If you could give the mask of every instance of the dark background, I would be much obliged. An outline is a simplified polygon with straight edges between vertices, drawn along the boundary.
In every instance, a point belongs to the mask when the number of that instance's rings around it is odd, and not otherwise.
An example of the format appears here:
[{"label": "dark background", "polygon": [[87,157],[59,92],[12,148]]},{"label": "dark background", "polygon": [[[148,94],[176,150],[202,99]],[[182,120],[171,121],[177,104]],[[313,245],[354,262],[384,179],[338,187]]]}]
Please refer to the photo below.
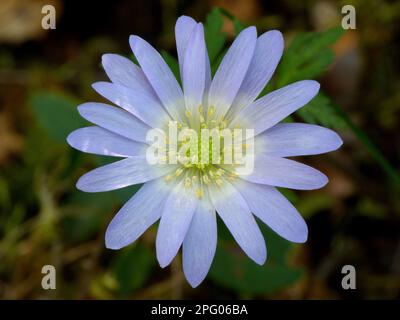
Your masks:
[{"label": "dark background", "polygon": [[[1,0],[0,5],[0,297],[4,299],[38,299],[49,298],[72,299],[147,298],[243,298],[334,299],[339,298],[396,299],[400,298],[400,195],[399,191],[400,115],[399,31],[400,21],[400,2],[371,0],[357,1],[289,1],[234,0],[184,1],[173,0],[151,1],[81,1]],[[74,184],[80,175],[105,160],[100,157],[86,156],[70,149],[64,141],[63,125],[70,121],[81,122],[74,108],[83,101],[101,101],[90,87],[90,83],[106,79],[100,64],[101,54],[111,52],[131,56],[128,40],[129,34],[138,34],[159,49],[165,49],[175,57],[174,26],[177,17],[185,13],[202,22],[214,6],[224,8],[245,24],[256,25],[260,34],[269,29],[281,29],[288,44],[296,34],[307,31],[319,31],[339,25],[342,17],[340,10],[344,4],[353,4],[357,11],[357,29],[345,33],[333,46],[335,61],[319,80],[324,90],[343,111],[351,125],[333,125],[344,140],[344,147],[332,154],[306,158],[306,162],[324,171],[330,179],[328,186],[319,191],[287,193],[309,224],[309,239],[304,245],[291,245],[264,227],[270,257],[264,267],[255,266],[232,242],[227,232],[219,222],[221,243],[230,250],[218,253],[210,273],[202,285],[193,290],[183,278],[179,256],[167,269],[160,269],[155,260],[154,243],[156,228],[151,229],[135,244],[117,253],[104,248],[104,232],[108,222],[135,188],[107,194],[84,194],[75,189]],[[41,288],[41,267],[46,264],[54,265],[57,270],[57,290],[47,292]],[[41,30],[41,6],[52,3],[57,9],[57,30]],[[357,273],[357,290],[343,290],[341,286],[341,267],[347,263],[355,266]],[[232,40],[234,26],[225,18],[223,29]],[[45,110],[59,107],[54,120]]]}]

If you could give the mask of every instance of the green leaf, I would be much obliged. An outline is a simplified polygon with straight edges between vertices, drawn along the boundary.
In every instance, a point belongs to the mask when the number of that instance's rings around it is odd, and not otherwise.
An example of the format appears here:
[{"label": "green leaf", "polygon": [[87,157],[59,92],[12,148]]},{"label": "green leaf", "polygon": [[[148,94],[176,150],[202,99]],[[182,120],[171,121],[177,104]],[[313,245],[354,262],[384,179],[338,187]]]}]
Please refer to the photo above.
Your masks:
[{"label": "green leaf", "polygon": [[47,134],[56,141],[65,143],[66,138],[70,132],[87,124],[85,120],[79,116],[76,107],[79,103],[75,100],[69,97],[59,93],[47,91],[41,91],[35,93],[30,96],[29,100],[34,116],[41,127],[46,130]]},{"label": "green leaf", "polygon": [[337,112],[333,106],[331,100],[324,94],[321,92],[305,106],[297,111],[297,114],[303,118],[307,122],[313,124],[320,124],[324,126],[337,129],[341,129],[347,126],[345,122],[341,116]]},{"label": "green leaf", "polygon": [[[223,241],[218,247],[210,273],[210,277],[217,283],[222,286],[231,289],[240,294],[250,295],[263,294],[269,294],[283,289],[289,286],[299,279],[302,274],[302,270],[291,267],[286,264],[286,258],[291,245],[289,242],[281,238],[266,227],[260,224],[260,227],[266,239],[268,246],[268,258],[266,263],[262,266],[257,265],[241,252],[238,252],[238,245],[232,241]],[[223,226],[220,231],[225,239],[228,231]]]},{"label": "green leaf", "polygon": [[220,8],[215,8],[206,16],[206,21],[204,25],[205,39],[208,51],[210,61],[211,65],[217,57],[219,55],[225,44],[226,36],[221,30],[223,23],[223,19]]},{"label": "green leaf", "polygon": [[123,250],[115,259],[112,264],[112,269],[118,283],[119,292],[123,295],[126,295],[140,288],[144,285],[151,274],[153,267],[155,264],[154,258],[152,252],[146,247],[140,244],[134,246],[130,246]]},{"label": "green leaf", "polygon": [[321,32],[301,33],[294,39],[284,54],[277,73],[278,76],[277,87],[281,87],[289,83],[301,80],[314,78],[320,75],[332,63],[334,56],[331,46],[343,35],[344,31],[341,27],[337,27]]},{"label": "green leaf", "polygon": [[161,54],[162,56],[169,67],[175,76],[178,82],[181,83],[180,75],[179,64],[176,58],[163,49],[161,52]]}]

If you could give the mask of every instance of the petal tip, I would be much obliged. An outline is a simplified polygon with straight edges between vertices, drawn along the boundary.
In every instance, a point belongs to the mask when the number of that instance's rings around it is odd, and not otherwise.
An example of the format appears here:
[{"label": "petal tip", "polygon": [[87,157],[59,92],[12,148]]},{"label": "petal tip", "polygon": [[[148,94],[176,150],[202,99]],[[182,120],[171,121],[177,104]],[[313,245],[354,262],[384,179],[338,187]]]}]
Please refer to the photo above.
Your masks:
[{"label": "petal tip", "polygon": [[266,251],[264,254],[259,256],[260,257],[255,257],[254,256],[253,261],[259,265],[264,265],[267,259],[267,256]]},{"label": "petal tip", "polygon": [[143,39],[136,35],[130,35],[129,39],[129,43],[131,47],[132,51],[135,51],[140,43],[144,40]]},{"label": "petal tip", "polygon": [[193,289],[197,287],[202,283],[203,279],[194,279],[188,278],[186,275],[186,278],[188,282]]},{"label": "petal tip", "polygon": [[76,131],[71,132],[68,136],[67,135],[66,141],[70,147],[71,146],[72,148],[76,148],[74,146],[75,142],[74,144],[74,138],[75,134],[73,133]]},{"label": "petal tip", "polygon": [[126,245],[122,245],[117,241],[113,240],[113,238],[110,231],[110,224],[109,227],[107,229],[105,237],[105,246],[107,249],[114,250],[118,250],[124,247]]}]

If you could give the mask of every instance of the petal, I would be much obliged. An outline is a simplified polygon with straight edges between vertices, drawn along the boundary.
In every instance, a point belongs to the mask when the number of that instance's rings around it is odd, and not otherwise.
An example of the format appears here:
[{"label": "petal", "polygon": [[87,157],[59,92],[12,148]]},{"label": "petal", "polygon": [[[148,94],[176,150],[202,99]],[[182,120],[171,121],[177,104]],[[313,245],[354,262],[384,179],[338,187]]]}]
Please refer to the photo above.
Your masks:
[{"label": "petal", "polygon": [[203,95],[205,84],[205,62],[206,64],[205,57],[206,51],[203,26],[200,22],[195,28],[190,38],[184,57],[182,76],[182,80],[184,92],[186,109],[187,108],[192,111],[197,110],[198,106],[202,104]]},{"label": "petal", "polygon": [[130,36],[130,45],[143,71],[163,104],[171,116],[176,120],[180,120],[184,112],[184,100],[182,91],[174,75],[159,53],[148,43],[144,40],[137,36]]},{"label": "petal", "polygon": [[141,142],[146,142],[146,137],[149,127],[141,121],[129,113],[119,108],[113,107],[107,104],[90,102],[91,103],[85,103],[78,106],[78,110],[81,116],[87,120],[95,124],[108,130],[130,139]]},{"label": "petal", "polygon": [[181,78],[183,78],[182,72],[184,68],[183,65],[186,49],[188,45],[191,35],[197,24],[195,20],[190,17],[186,16],[180,16],[177,20],[175,27],[175,33],[177,52],[180,69],[181,74]]},{"label": "petal", "polygon": [[176,255],[185,237],[190,225],[194,213],[198,203],[198,199],[192,191],[184,187],[184,178],[172,191],[168,197],[165,204],[157,233],[156,246],[157,258],[161,267],[164,267],[170,264],[170,263]]},{"label": "petal", "polygon": [[248,69],[255,47],[257,38],[256,29],[253,27],[248,27],[240,33],[233,43],[224,57],[212,81],[209,92],[208,105],[216,108],[215,118],[219,118],[224,117],[232,103],[240,87]]},{"label": "petal", "polygon": [[111,81],[116,84],[122,85],[131,88],[135,88],[139,86],[145,87],[149,93],[154,93],[154,91],[143,72],[137,65],[127,58],[116,54],[104,54],[102,57],[102,64],[104,68],[106,73]]},{"label": "petal", "polygon": [[161,104],[161,103],[156,95],[148,91],[145,87],[138,85],[133,86],[129,88],[125,86],[107,82],[97,82],[92,85],[95,91],[110,101],[131,113],[148,125],[154,128],[161,128],[170,118]]},{"label": "petal", "polygon": [[163,206],[167,197],[170,192],[170,189],[161,178],[145,183],[135,194],[119,211],[108,226],[105,237],[106,247],[112,249],[119,249],[135,241],[153,224],[160,218]]},{"label": "petal", "polygon": [[327,184],[328,178],[321,172],[311,167],[292,160],[258,154],[255,158],[254,167],[251,173],[245,174],[235,171],[241,178],[254,183],[258,183],[281,187],[302,190],[312,190],[321,188]]},{"label": "petal", "polygon": [[295,111],[309,102],[318,92],[320,86],[318,82],[311,80],[304,80],[291,84],[280,89],[276,90],[257,100],[246,108],[242,109],[231,123],[231,127],[238,125],[248,128],[254,129],[255,136],[276,124]]},{"label": "petal", "polygon": [[193,288],[198,286],[205,278],[211,266],[216,249],[217,243],[217,227],[215,210],[207,198],[203,198],[199,203],[191,222],[190,226],[183,243],[183,271],[188,281]]},{"label": "petal", "polygon": [[284,46],[284,41],[281,32],[273,30],[263,34],[258,38],[252,59],[245,77],[237,94],[228,115],[233,117],[235,113],[239,111],[253,102],[265,87],[272,76],[282,55]]},{"label": "petal", "polygon": [[123,157],[127,157],[136,156],[145,152],[147,145],[136,142],[97,126],[94,126],[78,129],[72,132],[67,138],[68,143],[74,148],[83,152],[104,155]]},{"label": "petal", "polygon": [[[182,72],[183,70],[183,64],[185,53],[191,34],[195,28],[197,24],[195,20],[190,17],[185,16],[181,16],[177,21],[175,28],[175,33],[177,49],[179,64],[180,66],[181,78],[183,78]],[[211,83],[211,68],[207,50],[205,50],[205,83],[203,97],[203,107],[205,111],[207,109],[209,88]]]},{"label": "petal", "polygon": [[343,143],[338,134],[331,130],[320,126],[300,123],[282,123],[276,125],[259,135],[255,137],[255,147],[257,151],[267,155],[281,157],[285,157],[305,155],[314,155],[329,152],[338,149]]},{"label": "petal", "polygon": [[237,243],[250,258],[260,265],[264,263],[266,259],[266,248],[264,239],[254,217],[251,213],[249,208],[245,200],[242,196],[226,179],[220,189],[214,187],[210,187],[210,197],[213,205],[221,218],[232,234]]},{"label": "petal", "polygon": [[235,185],[246,201],[251,211],[262,221],[282,237],[290,241],[298,243],[302,243],[307,240],[308,230],[307,226],[304,220],[293,205],[275,188],[270,186],[246,182],[239,178]]},{"label": "petal", "polygon": [[87,192],[97,192],[108,191],[122,188],[128,186],[141,183],[158,178],[176,169],[176,166],[170,165],[150,165],[148,164],[145,156],[136,156],[122,160],[97,168],[85,174],[77,181],[77,189]]}]

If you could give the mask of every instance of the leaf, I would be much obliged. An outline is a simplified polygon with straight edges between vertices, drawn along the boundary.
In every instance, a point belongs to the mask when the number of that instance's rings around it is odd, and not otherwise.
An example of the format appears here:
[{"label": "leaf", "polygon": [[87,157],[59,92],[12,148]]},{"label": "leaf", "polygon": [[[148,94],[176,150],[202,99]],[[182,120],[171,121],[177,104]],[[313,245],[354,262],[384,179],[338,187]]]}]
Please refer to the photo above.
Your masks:
[{"label": "leaf", "polygon": [[161,54],[162,56],[169,67],[175,76],[178,82],[181,83],[180,75],[179,64],[176,58],[163,49],[161,52]]},{"label": "leaf", "polygon": [[292,42],[284,54],[277,73],[278,76],[277,87],[281,87],[290,83],[301,80],[314,78],[320,75],[332,63],[334,56],[331,46],[343,35],[344,31],[341,27],[337,27],[321,32],[312,32],[299,34]]},{"label": "leaf", "polygon": [[218,56],[225,45],[226,36],[221,30],[223,23],[223,19],[220,8],[215,8],[206,16],[206,21],[204,25],[205,39],[209,57],[211,65]]},{"label": "leaf", "polygon": [[346,123],[333,106],[331,100],[324,94],[321,91],[315,98],[311,100],[308,104],[297,111],[297,114],[301,117],[307,122],[313,124],[320,124],[326,127],[337,129],[341,129],[347,127]]},{"label": "leaf", "polygon": [[130,246],[123,250],[115,259],[112,264],[112,269],[118,283],[118,290],[122,295],[126,295],[140,288],[144,285],[151,274],[153,267],[155,264],[154,257],[149,249],[139,243],[134,246]]},{"label": "leaf", "polygon": [[35,93],[30,96],[29,100],[34,116],[41,127],[46,130],[47,134],[56,141],[65,143],[66,138],[70,132],[85,125],[86,121],[80,117],[75,107],[80,103],[69,97],[59,93],[47,91],[41,91]]},{"label": "leaf", "polygon": [[[238,293],[250,295],[263,294],[269,294],[284,289],[299,279],[302,274],[302,270],[291,267],[286,264],[286,257],[291,246],[289,242],[281,238],[266,227],[260,223],[260,227],[266,239],[268,246],[268,257],[265,265],[259,266],[252,261],[243,253],[235,252],[238,250],[237,243],[233,244],[232,241],[225,241],[219,244],[210,273],[210,277],[217,283],[222,286],[233,290]],[[219,234],[226,238],[228,232],[226,227],[222,227]]]}]

